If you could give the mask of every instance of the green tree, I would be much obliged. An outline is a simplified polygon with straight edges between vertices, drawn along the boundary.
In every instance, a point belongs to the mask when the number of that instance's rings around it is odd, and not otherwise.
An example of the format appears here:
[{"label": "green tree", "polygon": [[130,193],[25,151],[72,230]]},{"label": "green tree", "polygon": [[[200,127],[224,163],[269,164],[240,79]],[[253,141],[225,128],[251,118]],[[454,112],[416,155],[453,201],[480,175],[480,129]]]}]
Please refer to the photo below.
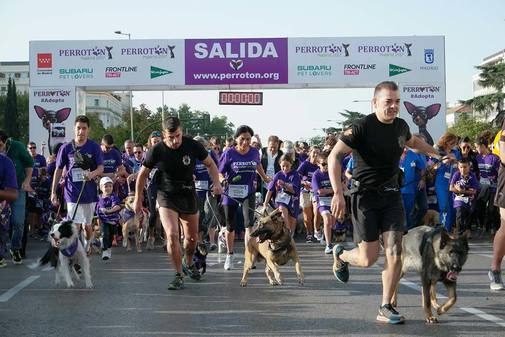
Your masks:
[{"label": "green tree", "polygon": [[462,114],[462,115],[458,120],[454,126],[448,129],[448,132],[452,133],[458,136],[463,137],[468,136],[474,142],[478,136],[485,131],[491,131],[494,135],[499,129],[499,127],[492,128],[489,123],[485,122],[480,122],[471,117],[466,114]]},{"label": "green tree", "polygon": [[18,126],[18,119],[17,96],[15,82],[10,77],[8,81],[8,86],[6,102],[4,116],[4,128],[6,133],[11,137],[15,139],[19,139],[20,134]]},{"label": "green tree", "polygon": [[103,125],[102,121],[101,121],[96,113],[88,113],[85,115],[89,118],[90,124],[90,128],[88,136],[89,138],[94,140],[100,143],[101,142],[101,138],[107,133]]},{"label": "green tree", "polygon": [[26,144],[30,141],[29,136],[29,92],[25,92],[17,95],[17,104],[18,116],[17,120],[20,133],[19,139],[22,143]]},{"label": "green tree", "polygon": [[478,96],[463,102],[472,106],[475,111],[483,113],[486,120],[493,111],[496,111],[496,116],[493,121],[493,125],[500,125],[503,119],[505,94],[503,90],[505,86],[505,63],[491,64],[493,65],[475,66],[480,71],[479,75],[480,79],[478,82],[481,87],[494,89],[496,92],[490,94]]},{"label": "green tree", "polygon": [[354,122],[361,118],[365,117],[366,115],[356,111],[352,111],[345,109],[343,110],[345,111],[338,113],[345,119],[341,122],[342,128],[342,129],[346,129],[350,127]]}]

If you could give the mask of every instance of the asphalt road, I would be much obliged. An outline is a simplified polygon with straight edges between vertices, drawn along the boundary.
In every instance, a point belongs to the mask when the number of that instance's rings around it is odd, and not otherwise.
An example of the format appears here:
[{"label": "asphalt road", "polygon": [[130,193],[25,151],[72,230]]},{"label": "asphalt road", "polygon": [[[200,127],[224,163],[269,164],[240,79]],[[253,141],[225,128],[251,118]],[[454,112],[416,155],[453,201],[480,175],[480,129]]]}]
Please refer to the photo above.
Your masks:
[{"label": "asphalt road", "polygon": [[[22,266],[9,265],[0,270],[0,336],[94,336],[381,336],[505,336],[505,293],[490,293],[487,272],[491,256],[490,238],[472,242],[469,258],[458,280],[458,303],[435,325],[425,325],[420,299],[419,276],[411,272],[401,283],[399,299],[399,310],[407,319],[406,324],[394,326],[375,322],[381,292],[380,273],[382,261],[368,269],[351,268],[350,282],[344,285],[337,283],[331,272],[332,257],[323,254],[323,245],[317,244],[297,243],[306,279],[305,286],[298,286],[292,264],[281,268],[287,284],[275,288],[267,284],[262,262],[252,271],[247,288],[241,288],[239,284],[242,272],[243,242],[237,242],[236,269],[229,271],[223,271],[224,256],[214,253],[209,254],[207,274],[199,283],[186,278],[186,289],[179,291],[169,291],[165,288],[174,275],[166,255],[159,246],[153,251],[139,254],[125,252],[123,248],[114,248],[112,260],[105,262],[97,255],[92,256],[92,275],[95,287],[89,291],[80,282],[74,290],[54,285],[54,271],[47,268],[32,270],[26,266],[44,253],[47,244],[34,241],[29,242],[28,258]],[[446,294],[442,285],[438,294]]]}]

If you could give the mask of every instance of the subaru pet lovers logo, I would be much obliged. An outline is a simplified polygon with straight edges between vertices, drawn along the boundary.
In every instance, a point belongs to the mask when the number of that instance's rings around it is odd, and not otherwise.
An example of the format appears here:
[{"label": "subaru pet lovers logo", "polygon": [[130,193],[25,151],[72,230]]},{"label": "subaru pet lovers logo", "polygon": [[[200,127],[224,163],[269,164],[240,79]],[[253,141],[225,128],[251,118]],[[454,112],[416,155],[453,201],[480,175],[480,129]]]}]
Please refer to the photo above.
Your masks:
[{"label": "subaru pet lovers logo", "polygon": [[337,57],[341,56],[345,57],[349,57],[349,50],[350,44],[343,44],[345,43],[337,44],[332,43],[328,45],[313,45],[295,46],[295,54],[315,54],[321,57]]},{"label": "subaru pet lovers logo", "polygon": [[93,68],[66,68],[62,69],[59,69],[59,78],[62,79],[72,79],[76,80],[87,79],[92,79],[93,77],[93,72],[94,72]]},{"label": "subaru pet lovers logo", "polygon": [[401,44],[393,43],[394,44],[374,45],[358,45],[358,53],[363,54],[377,54],[383,56],[412,56],[411,49],[413,43],[405,43]]},{"label": "subaru pet lovers logo", "polygon": [[163,46],[157,45],[153,47],[141,47],[121,48],[121,55],[132,56],[140,56],[146,59],[158,59],[167,58],[174,59],[175,55],[174,50],[176,46],[175,45],[171,46],[172,45]]},{"label": "subaru pet lovers logo", "polygon": [[236,71],[240,70],[244,65],[243,59],[260,58],[277,58],[279,57],[273,42],[267,42],[264,47],[263,45],[257,42],[243,42],[239,43],[238,48],[233,46],[230,42],[225,43],[223,47],[222,43],[216,42],[209,46],[207,43],[202,42],[196,44],[194,48],[194,56],[198,59],[211,59],[215,58],[226,59],[230,59],[229,64],[230,68]]},{"label": "subaru pet lovers logo", "polygon": [[324,77],[331,76],[332,74],[332,66],[330,65],[325,65],[321,64],[319,65],[298,65],[297,68],[297,76],[308,77]]},{"label": "subaru pet lovers logo", "polygon": [[52,74],[52,53],[37,53],[37,74],[42,75],[48,75]]},{"label": "subaru pet lovers logo", "polygon": [[112,50],[114,46],[108,46],[100,47],[96,46],[93,48],[84,48],[64,49],[60,49],[58,52],[59,57],[79,57],[83,60],[108,60],[113,59]]},{"label": "subaru pet lovers logo", "polygon": [[434,49],[424,49],[424,61],[426,64],[430,64],[434,63]]}]

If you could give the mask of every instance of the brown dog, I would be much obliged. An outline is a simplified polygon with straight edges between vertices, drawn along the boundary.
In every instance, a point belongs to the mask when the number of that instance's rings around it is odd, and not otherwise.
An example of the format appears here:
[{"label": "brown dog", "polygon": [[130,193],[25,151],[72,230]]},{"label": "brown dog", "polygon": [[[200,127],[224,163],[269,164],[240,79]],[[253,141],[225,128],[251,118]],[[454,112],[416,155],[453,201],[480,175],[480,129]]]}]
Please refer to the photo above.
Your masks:
[{"label": "brown dog", "polygon": [[134,197],[135,196],[128,196],[125,200],[125,208],[123,211],[123,216],[124,222],[122,226],[123,240],[123,246],[127,247],[127,251],[131,251],[131,241],[135,240],[136,249],[138,253],[142,252],[141,246],[142,238],[141,232],[148,227],[149,212],[144,209],[139,213],[135,213],[133,209]]},{"label": "brown dog", "polygon": [[435,210],[430,209],[429,208],[423,218],[423,224],[421,225],[426,225],[432,227],[440,223],[439,214],[439,212]]},{"label": "brown dog", "polygon": [[296,249],[294,240],[292,239],[288,229],[284,227],[284,222],[281,215],[281,211],[277,209],[270,213],[264,212],[264,215],[258,221],[252,232],[246,245],[243,277],[240,284],[243,287],[247,286],[248,279],[248,275],[253,265],[254,261],[264,257],[266,264],[265,273],[271,285],[283,285],[283,279],[279,270],[279,266],[284,265],[292,259],[295,263],[295,268],[297,275],[298,283],[303,286],[304,278],[301,268],[299,256]]}]

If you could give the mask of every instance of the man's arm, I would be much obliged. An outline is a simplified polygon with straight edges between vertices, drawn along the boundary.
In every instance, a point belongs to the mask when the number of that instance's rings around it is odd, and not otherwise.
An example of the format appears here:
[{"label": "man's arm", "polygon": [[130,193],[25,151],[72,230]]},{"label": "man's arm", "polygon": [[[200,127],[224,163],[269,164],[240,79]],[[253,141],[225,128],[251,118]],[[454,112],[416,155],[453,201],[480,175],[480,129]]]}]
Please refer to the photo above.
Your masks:
[{"label": "man's arm", "polygon": [[135,188],[135,192],[134,211],[137,213],[141,211],[142,210],[143,194],[144,189],[147,177],[148,177],[151,170],[145,166],[142,166],[140,170],[137,174]]},{"label": "man's arm", "polygon": [[499,154],[500,160],[503,165],[505,165],[505,141],[500,140],[499,143],[499,148],[500,152]]},{"label": "man's arm", "polygon": [[56,193],[58,185],[62,175],[63,169],[57,168],[56,168],[54,173],[53,178],[51,190],[51,203],[52,201],[53,205],[57,205],[58,201]]},{"label": "man's arm", "polygon": [[412,136],[409,141],[406,142],[406,144],[409,148],[418,150],[418,151],[423,153],[431,157],[441,160],[442,156],[439,154],[437,150],[427,143],[422,139],[416,136],[412,135]]},{"label": "man's arm", "polygon": [[331,209],[334,216],[338,219],[343,219],[345,211],[345,201],[343,195],[343,189],[341,175],[342,167],[341,169],[341,164],[344,158],[352,149],[348,146],[341,140],[338,140],[337,144],[333,148],[328,158],[328,165],[329,175],[334,194],[332,200]]},{"label": "man's arm", "polygon": [[97,177],[101,176],[103,174],[104,166],[103,164],[99,165],[98,165],[96,169],[87,174],[87,180],[92,180],[96,178]]},{"label": "man's arm", "polygon": [[33,167],[25,167],[25,174],[26,176],[22,184],[22,189],[27,192],[32,192],[33,190],[31,187],[31,183],[33,171]]}]

